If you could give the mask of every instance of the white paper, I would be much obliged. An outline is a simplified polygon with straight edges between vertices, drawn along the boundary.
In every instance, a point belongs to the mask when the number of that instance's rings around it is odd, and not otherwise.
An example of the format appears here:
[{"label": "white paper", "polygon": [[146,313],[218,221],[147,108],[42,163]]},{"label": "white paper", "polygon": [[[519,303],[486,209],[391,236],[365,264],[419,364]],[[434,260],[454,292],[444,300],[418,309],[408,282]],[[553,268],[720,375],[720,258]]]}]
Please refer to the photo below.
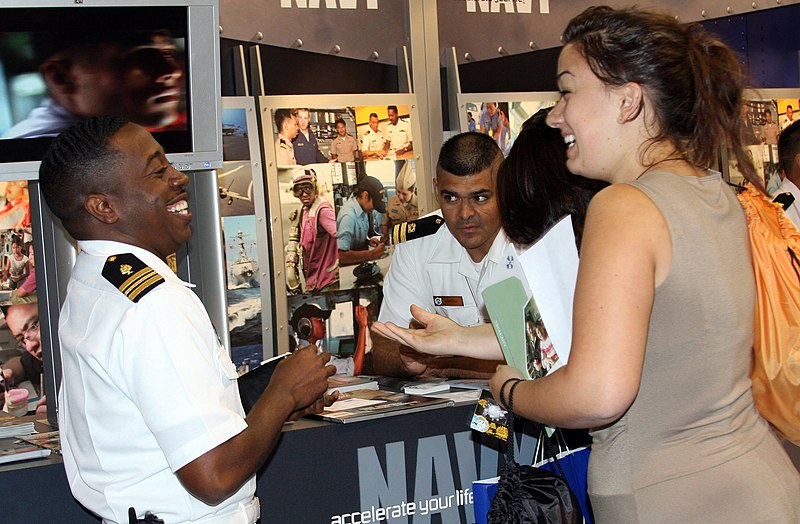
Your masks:
[{"label": "white paper", "polygon": [[332,338],[339,338],[353,336],[354,334],[353,324],[354,320],[353,313],[353,305],[351,301],[337,303],[329,319],[329,336]]},{"label": "white paper", "polygon": [[571,219],[568,214],[557,223],[539,240],[524,251],[518,252],[517,259],[524,273],[530,290],[561,362],[565,365],[568,360],[571,346],[573,301],[578,269],[578,254]]}]

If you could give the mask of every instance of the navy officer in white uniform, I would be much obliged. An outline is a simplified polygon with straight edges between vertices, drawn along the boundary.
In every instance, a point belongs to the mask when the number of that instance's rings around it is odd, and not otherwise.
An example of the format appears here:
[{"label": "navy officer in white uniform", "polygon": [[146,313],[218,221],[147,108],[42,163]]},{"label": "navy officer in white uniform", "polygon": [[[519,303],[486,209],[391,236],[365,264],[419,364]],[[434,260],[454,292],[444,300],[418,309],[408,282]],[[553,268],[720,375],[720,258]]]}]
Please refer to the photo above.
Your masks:
[{"label": "navy officer in white uniform", "polygon": [[97,117],[61,132],[45,155],[40,168],[40,184],[48,205],[80,247],[60,316],[59,331],[63,367],[59,419],[65,471],[74,497],[108,523],[128,522],[130,506],[141,519],[148,510],[169,523],[253,524],[259,517],[258,499],[254,497],[256,472],[270,454],[287,419],[318,411],[333,399],[324,396],[328,378],[334,371],[327,354],[317,355],[314,348],[301,349],[279,364],[265,391],[246,417],[238,391],[236,370],[220,341],[200,300],[164,261],[191,237],[186,175],[172,168],[161,147],[145,129],[119,117]]},{"label": "navy officer in white uniform", "polygon": [[[495,141],[486,134],[469,132],[454,136],[443,145],[438,158],[434,188],[446,227],[440,227],[435,233],[408,241],[396,246],[383,289],[384,296],[379,316],[379,322],[389,322],[407,328],[413,320],[410,308],[412,304],[446,317],[464,326],[490,322],[481,296],[483,289],[493,282],[491,276],[494,269],[503,262],[503,255],[508,241],[502,229],[496,194],[496,177],[503,155]],[[396,376],[418,375],[429,376],[490,376],[498,362],[460,358],[440,358],[423,355],[376,335],[373,339],[373,365],[375,373]]]}]

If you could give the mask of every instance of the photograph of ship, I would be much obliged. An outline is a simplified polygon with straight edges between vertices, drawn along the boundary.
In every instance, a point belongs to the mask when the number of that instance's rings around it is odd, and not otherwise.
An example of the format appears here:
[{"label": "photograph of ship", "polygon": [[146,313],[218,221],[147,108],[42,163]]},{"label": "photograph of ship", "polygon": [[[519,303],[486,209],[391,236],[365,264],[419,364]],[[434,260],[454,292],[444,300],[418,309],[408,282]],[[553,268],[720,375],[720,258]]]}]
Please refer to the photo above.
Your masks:
[{"label": "photograph of ship", "polygon": [[[248,255],[248,245],[243,233],[240,228],[233,239],[234,245],[238,247],[238,255],[230,265],[230,277],[228,287],[232,289],[244,287],[255,288],[260,287],[257,273],[258,269],[257,261]],[[252,242],[250,247],[255,247],[256,243]]]},{"label": "photograph of ship", "polygon": [[225,255],[226,261],[228,318],[232,359],[237,368],[243,371],[261,363],[263,355],[262,316],[259,264],[256,237],[256,219],[254,215],[222,218],[225,243]]}]

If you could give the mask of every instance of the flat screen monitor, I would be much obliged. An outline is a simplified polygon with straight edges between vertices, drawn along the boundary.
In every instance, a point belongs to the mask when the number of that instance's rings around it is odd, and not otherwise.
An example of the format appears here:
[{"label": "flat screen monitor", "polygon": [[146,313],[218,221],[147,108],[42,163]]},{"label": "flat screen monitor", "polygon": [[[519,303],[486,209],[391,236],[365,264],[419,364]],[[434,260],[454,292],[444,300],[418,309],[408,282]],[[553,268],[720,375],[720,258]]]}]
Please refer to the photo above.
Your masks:
[{"label": "flat screen monitor", "polygon": [[170,161],[183,171],[221,167],[220,104],[218,53],[218,6],[216,0],[152,0],[140,2],[95,1],[75,2],[69,0],[32,2],[11,0],[3,3],[0,9],[0,178],[12,179],[16,174],[29,173],[26,178],[35,178],[39,161],[55,135],[74,123],[93,115],[119,114],[149,129],[164,148]]}]

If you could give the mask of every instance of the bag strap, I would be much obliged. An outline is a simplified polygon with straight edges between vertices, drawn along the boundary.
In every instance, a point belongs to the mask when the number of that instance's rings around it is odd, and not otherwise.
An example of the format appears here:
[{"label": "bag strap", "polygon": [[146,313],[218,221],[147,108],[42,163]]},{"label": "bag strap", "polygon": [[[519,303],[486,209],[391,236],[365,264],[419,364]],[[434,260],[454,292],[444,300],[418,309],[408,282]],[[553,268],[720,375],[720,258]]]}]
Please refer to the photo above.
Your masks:
[{"label": "bag strap", "polygon": [[[515,416],[513,410],[513,396],[515,388],[523,381],[514,377],[506,381],[500,389],[501,403],[507,407],[508,413],[506,424],[508,431],[506,455],[506,460],[509,464],[515,462],[514,453],[515,442],[514,435],[514,420]],[[509,381],[514,381],[509,390],[508,399],[506,399],[504,394],[505,386]]]},{"label": "bag strap", "polygon": [[800,272],[798,272],[798,267],[800,267],[800,262],[797,257],[792,248],[787,246],[787,250],[789,255],[791,259],[792,267],[798,279],[798,282],[800,282]]},{"label": "bag strap", "polygon": [[[524,380],[516,378],[510,378],[500,387],[500,395],[502,404],[507,406],[508,414],[507,422],[508,436],[506,454],[506,460],[509,464],[515,462],[514,453],[515,441],[513,428],[515,416],[513,409],[513,398],[515,389]],[[558,470],[559,476],[566,481],[566,477],[558,459],[558,453],[554,452],[551,440],[543,426],[538,439],[543,442],[545,454],[545,458],[552,458]],[[506,384],[511,381],[515,381],[509,389],[508,398],[507,400],[504,393]]]}]

